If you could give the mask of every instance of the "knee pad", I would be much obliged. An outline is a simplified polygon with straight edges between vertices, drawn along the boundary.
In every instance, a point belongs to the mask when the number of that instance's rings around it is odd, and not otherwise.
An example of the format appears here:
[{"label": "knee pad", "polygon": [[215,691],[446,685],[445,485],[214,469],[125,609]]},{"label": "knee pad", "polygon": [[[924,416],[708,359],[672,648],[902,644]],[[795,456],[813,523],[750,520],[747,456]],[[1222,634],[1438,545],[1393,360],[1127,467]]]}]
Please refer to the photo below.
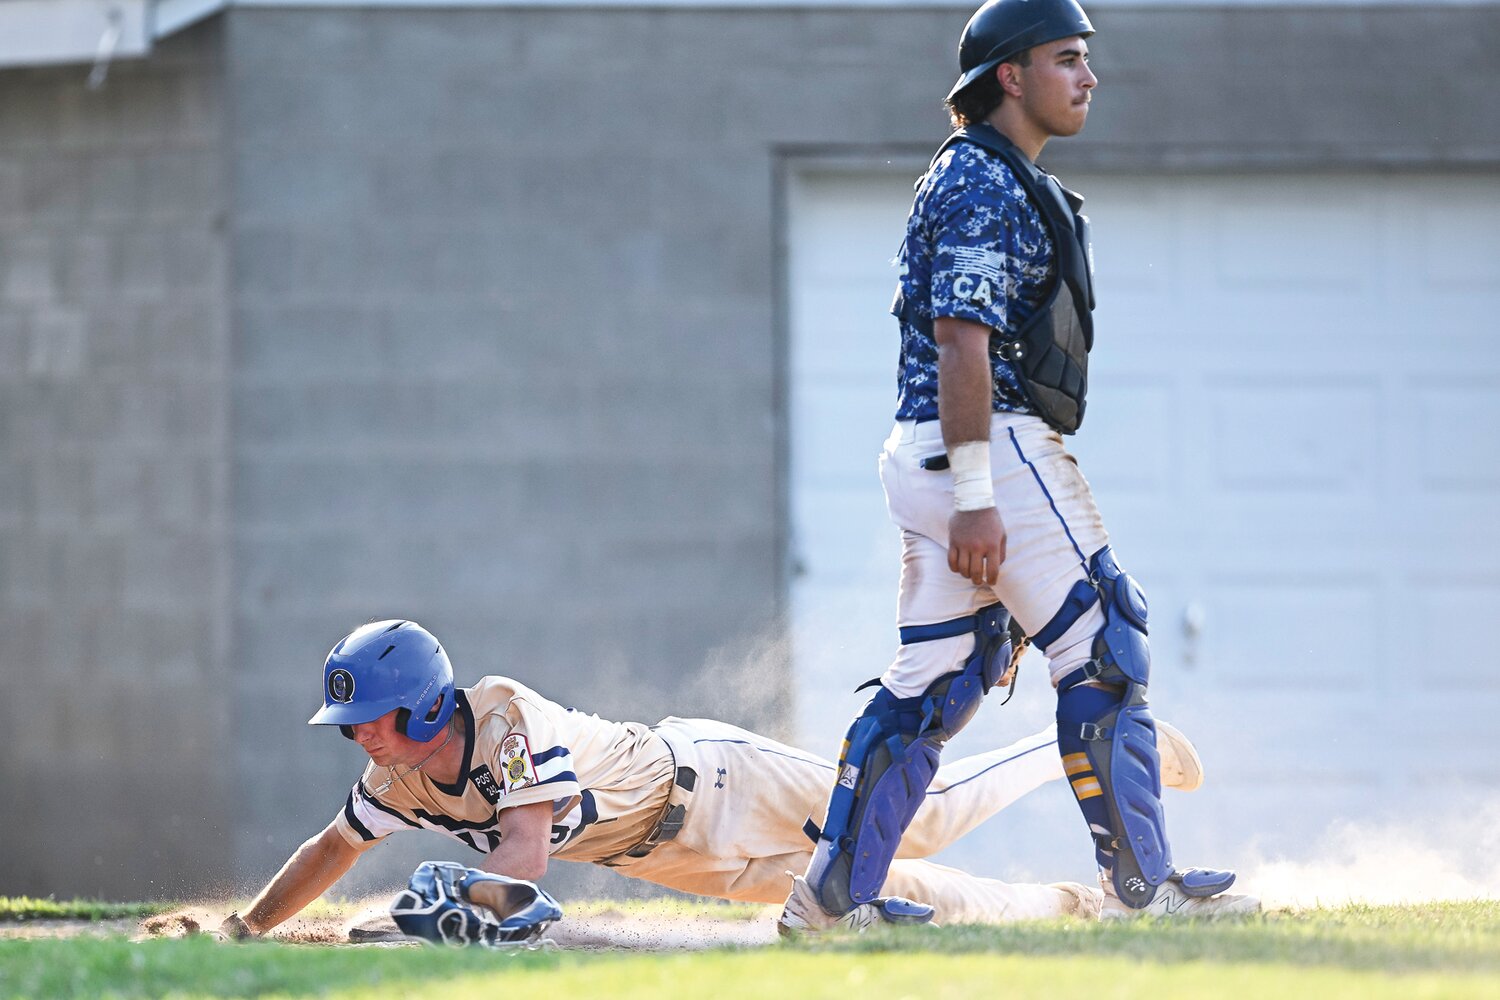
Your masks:
[{"label": "knee pad", "polygon": [[901,629],[902,643],[948,638],[972,631],[976,636],[975,648],[961,668],[935,680],[919,697],[898,698],[881,686],[852,723],[845,740],[823,830],[819,836],[807,878],[825,911],[839,915],[878,898],[901,838],[915,814],[936,771],[943,744],[971,719],[984,695],[1003,674],[1010,660],[1009,614],[998,602],[970,616],[943,623]]},{"label": "knee pad", "polygon": [[1165,831],[1155,727],[1146,699],[1150,662],[1147,636],[1147,607],[1141,588],[1119,566],[1110,547],[1103,548],[1089,561],[1091,579],[1105,619],[1094,641],[1090,660],[1058,681],[1058,733],[1065,770],[1101,851],[1111,855],[1111,876],[1121,900],[1131,907],[1144,907],[1174,871]]},{"label": "knee pad", "polygon": [[954,736],[971,720],[984,696],[994,687],[1009,666],[1013,645],[1010,632],[1011,617],[1003,605],[996,603],[983,608],[974,615],[936,626],[907,627],[900,630],[902,643],[950,637],[953,633],[946,631],[926,634],[920,630],[946,628],[961,623],[971,623],[976,646],[960,669],[938,678],[921,696],[924,715],[921,732],[942,744]]}]

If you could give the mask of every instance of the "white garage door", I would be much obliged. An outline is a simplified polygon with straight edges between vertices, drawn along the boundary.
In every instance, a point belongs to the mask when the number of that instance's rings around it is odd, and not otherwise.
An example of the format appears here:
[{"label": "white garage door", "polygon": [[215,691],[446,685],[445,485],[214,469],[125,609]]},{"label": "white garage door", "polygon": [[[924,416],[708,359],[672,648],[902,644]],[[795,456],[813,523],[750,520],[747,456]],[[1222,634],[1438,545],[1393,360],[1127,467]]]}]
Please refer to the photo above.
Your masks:
[{"label": "white garage door", "polygon": [[[1500,713],[1500,672],[1493,669],[1493,610],[1500,607],[1500,253],[1500,185],[1493,176],[1114,176],[1067,176],[1086,195],[1095,233],[1100,303],[1088,420],[1070,444],[1090,479],[1124,565],[1142,581],[1151,604],[1155,706],[1193,736],[1207,760],[1210,782],[1200,794],[1169,796],[1178,861],[1226,865],[1257,851],[1294,853],[1332,823],[1451,808],[1456,793],[1496,795],[1500,763],[1488,735]],[[896,324],[885,313],[895,282],[891,262],[911,195],[911,173],[809,171],[794,178],[788,197],[794,645],[800,739],[830,755],[859,700],[848,689],[881,671],[892,653],[897,540],[886,519],[874,460],[893,413]],[[1086,877],[1088,843],[1065,790],[1051,786],[947,856],[950,861],[1005,876]],[[993,746],[1050,722],[1053,700],[1040,661],[1029,661],[1011,706],[992,699],[952,752]]]}]

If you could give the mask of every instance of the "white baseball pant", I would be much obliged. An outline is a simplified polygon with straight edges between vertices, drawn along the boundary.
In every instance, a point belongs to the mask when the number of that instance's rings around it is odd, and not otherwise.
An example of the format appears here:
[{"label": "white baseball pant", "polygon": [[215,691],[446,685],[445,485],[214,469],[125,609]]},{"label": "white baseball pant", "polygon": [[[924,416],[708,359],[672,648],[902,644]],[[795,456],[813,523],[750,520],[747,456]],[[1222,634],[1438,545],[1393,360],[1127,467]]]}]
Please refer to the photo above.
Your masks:
[{"label": "white baseball pant", "polygon": [[[695,894],[748,902],[783,903],[791,886],[788,873],[805,871],[814,846],[802,827],[808,818],[821,825],[835,766],[820,757],[713,719],[664,719],[656,730],[672,749],[678,765],[693,767],[698,777],[691,795],[673,797],[687,805],[683,830],[642,858],[615,857],[604,863],[623,874]],[[1041,784],[1064,777],[1052,728],[1009,746],[942,766],[906,834],[884,890],[931,904],[940,923],[990,923],[1057,916],[1073,912],[1077,898],[1067,891],[1041,884],[1012,884],[976,876],[925,860]]]},{"label": "white baseball pant", "polygon": [[[903,559],[898,605],[898,626],[929,624],[959,618],[1000,600],[1028,635],[1036,633],[1056,614],[1075,582],[1087,578],[1087,559],[1108,543],[1108,536],[1088,485],[1074,458],[1065,450],[1061,436],[1038,417],[997,412],[991,422],[990,456],[996,506],[1006,533],[1006,550],[995,586],[977,586],[948,567],[948,524],[954,510],[952,472],[923,470],[920,461],[946,452],[939,422],[899,421],[885,445],[879,466],[891,518],[902,531]],[[900,646],[893,662],[880,680],[899,698],[920,695],[936,678],[959,668],[974,648],[972,634]],[[1088,659],[1094,637],[1103,625],[1103,613],[1097,604],[1045,650],[1053,683]]]}]

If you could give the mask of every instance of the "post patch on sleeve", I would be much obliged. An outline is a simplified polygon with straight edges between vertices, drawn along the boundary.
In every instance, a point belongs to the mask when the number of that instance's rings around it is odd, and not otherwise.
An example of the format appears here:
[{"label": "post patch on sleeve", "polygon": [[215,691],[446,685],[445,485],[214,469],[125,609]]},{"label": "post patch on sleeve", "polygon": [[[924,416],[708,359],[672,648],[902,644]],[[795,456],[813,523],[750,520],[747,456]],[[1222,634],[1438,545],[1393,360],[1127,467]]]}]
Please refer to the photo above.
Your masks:
[{"label": "post patch on sleeve", "polygon": [[528,743],[525,736],[517,733],[512,733],[505,737],[501,745],[500,756],[501,776],[503,791],[507,793],[536,783],[536,774]]},{"label": "post patch on sleeve", "polygon": [[488,766],[481,764],[470,772],[470,779],[476,788],[491,806],[497,804],[503,794]]}]

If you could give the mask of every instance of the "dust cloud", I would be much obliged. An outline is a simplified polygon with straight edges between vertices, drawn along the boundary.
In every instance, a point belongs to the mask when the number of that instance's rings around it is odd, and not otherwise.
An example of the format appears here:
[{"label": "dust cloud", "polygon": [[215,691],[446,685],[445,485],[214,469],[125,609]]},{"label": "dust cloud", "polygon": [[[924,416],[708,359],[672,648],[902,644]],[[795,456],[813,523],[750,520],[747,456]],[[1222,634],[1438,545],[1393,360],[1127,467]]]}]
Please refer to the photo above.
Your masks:
[{"label": "dust cloud", "polygon": [[1302,858],[1265,858],[1242,865],[1239,886],[1259,894],[1267,908],[1337,906],[1351,903],[1390,904],[1451,900],[1500,899],[1500,801],[1465,809],[1456,808],[1444,817],[1376,824],[1344,822],[1333,824]]},{"label": "dust cloud", "polygon": [[[266,934],[267,939],[291,943],[314,944],[336,944],[360,939],[359,931],[366,928],[388,929],[394,934],[396,928],[387,913],[389,894],[332,906],[315,904]],[[216,934],[221,923],[237,904],[228,899],[197,902],[146,918],[140,922],[138,938],[185,937],[201,934]],[[381,934],[364,938],[368,940],[381,940]]]},{"label": "dust cloud", "polygon": [[680,692],[681,704],[662,706],[664,714],[700,714],[782,739],[788,735],[792,698],[790,671],[791,641],[783,624],[778,622],[729,644],[712,649],[688,675]]}]

